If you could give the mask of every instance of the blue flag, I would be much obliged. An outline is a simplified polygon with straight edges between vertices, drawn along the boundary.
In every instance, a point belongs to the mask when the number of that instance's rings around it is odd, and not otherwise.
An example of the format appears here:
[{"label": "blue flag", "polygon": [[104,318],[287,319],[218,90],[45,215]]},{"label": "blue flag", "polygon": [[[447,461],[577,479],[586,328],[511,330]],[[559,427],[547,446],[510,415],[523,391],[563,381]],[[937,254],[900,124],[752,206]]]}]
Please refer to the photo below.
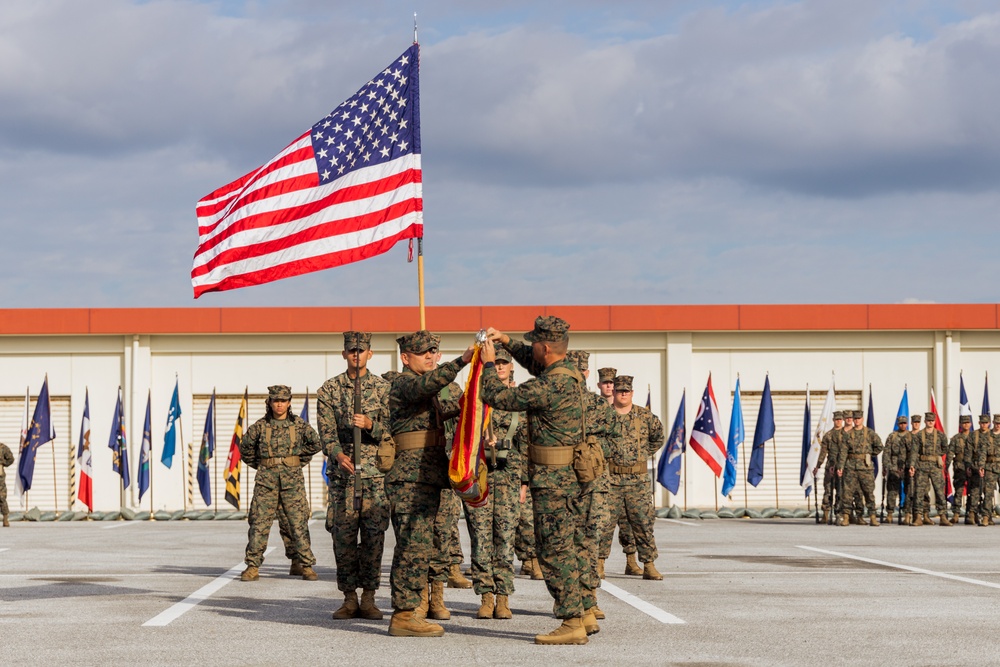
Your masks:
[{"label": "blue flag", "polygon": [[728,496],[736,484],[739,449],[743,444],[745,439],[745,432],[740,393],[740,382],[739,377],[736,383],[727,446],[727,455],[723,478],[722,495]]},{"label": "blue flag", "polygon": [[127,452],[127,443],[121,387],[119,387],[117,399],[108,446],[112,450],[113,456],[112,464],[113,471],[121,476],[123,488],[128,488],[130,484],[130,476]]},{"label": "blue flag", "polygon": [[682,457],[686,447],[686,430],[685,409],[686,393],[685,389],[673,424],[663,451],[658,462],[657,473],[657,479],[659,483],[673,494],[676,495],[679,489]]},{"label": "blue flag", "polygon": [[151,394],[148,394],[143,433],[141,444],[137,478],[138,486],[138,494],[140,503],[144,493],[149,489],[150,483],[151,441]]},{"label": "blue flag", "polygon": [[[866,426],[870,430],[875,431],[875,422],[871,389],[871,384],[869,387],[869,397]],[[873,477],[877,479],[879,471],[879,466],[878,455],[872,456],[873,466]]]},{"label": "blue flag", "polygon": [[180,425],[181,409],[179,401],[179,382],[175,379],[175,388],[173,392],[166,420],[163,451],[162,450],[161,461],[168,469],[172,466],[172,460],[175,454],[178,429]]},{"label": "blue flag", "polygon": [[807,388],[804,415],[804,421],[802,441],[802,447],[800,463],[800,485],[805,486],[805,497],[808,498],[813,488],[811,483],[807,484],[807,478],[811,478],[809,462],[809,456],[811,445],[811,420],[810,397]]},{"label": "blue flag", "polygon": [[984,394],[981,414],[987,415],[991,414],[989,401],[988,386],[988,372],[985,379],[984,390]]},{"label": "blue flag", "polygon": [[909,418],[910,412],[908,402],[908,394],[907,389],[904,385],[904,392],[901,398],[897,412],[897,424],[899,418],[903,417],[907,419],[907,424],[909,424]]},{"label": "blue flag", "polygon": [[769,382],[769,377],[765,377],[765,385],[757,418],[752,450],[747,475],[747,481],[755,487],[762,481],[764,474],[764,464],[765,444],[775,438],[775,428],[772,399]]},{"label": "blue flag", "polygon": [[51,418],[51,410],[49,393],[46,376],[37,400],[32,418],[21,447],[18,471],[21,492],[27,492],[31,488],[37,450],[42,446],[54,440],[56,436]]},{"label": "blue flag", "polygon": [[206,505],[212,506],[211,475],[209,468],[209,461],[214,457],[215,443],[215,426],[214,421],[215,393],[214,389],[207,412],[199,456],[197,479],[201,495]]}]

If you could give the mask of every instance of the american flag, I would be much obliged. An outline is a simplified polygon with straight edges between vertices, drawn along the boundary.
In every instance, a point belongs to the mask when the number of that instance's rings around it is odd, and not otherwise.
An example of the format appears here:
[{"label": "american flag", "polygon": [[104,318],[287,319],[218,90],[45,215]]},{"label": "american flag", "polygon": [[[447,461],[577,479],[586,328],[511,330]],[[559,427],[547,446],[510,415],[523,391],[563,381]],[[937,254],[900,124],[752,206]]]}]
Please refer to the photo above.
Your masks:
[{"label": "american flag", "polygon": [[690,445],[695,451],[709,466],[718,478],[721,474],[726,457],[726,446],[718,432],[719,418],[719,412],[711,381],[711,375],[709,375],[708,382],[700,404],[692,430]]},{"label": "american flag", "polygon": [[200,236],[191,273],[195,299],[204,293],[255,285],[365,259],[388,251],[398,240],[422,237],[423,216],[419,120],[418,45],[414,44],[388,67],[263,166],[202,198],[196,206]]}]

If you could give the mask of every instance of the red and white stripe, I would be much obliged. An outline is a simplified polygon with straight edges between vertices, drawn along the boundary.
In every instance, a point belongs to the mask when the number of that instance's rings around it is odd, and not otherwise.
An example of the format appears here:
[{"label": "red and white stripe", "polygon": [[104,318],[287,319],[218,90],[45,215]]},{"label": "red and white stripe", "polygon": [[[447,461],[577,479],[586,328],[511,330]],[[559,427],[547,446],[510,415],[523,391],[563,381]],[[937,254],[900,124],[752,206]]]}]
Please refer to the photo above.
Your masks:
[{"label": "red and white stripe", "polygon": [[199,223],[199,244],[193,261],[192,278],[195,298],[206,292],[227,290],[268,282],[365,259],[388,251],[398,240],[422,237],[422,177],[420,155],[411,153],[379,165],[357,169],[321,185],[309,133],[304,134],[261,168],[200,199],[196,209]]},{"label": "red and white stripe", "polygon": [[[718,478],[721,474],[726,460],[726,445],[719,433],[721,425],[717,403],[709,376],[707,387],[710,402],[707,407],[704,401],[701,402],[695,420],[696,425],[692,432],[689,443],[695,451],[709,466]],[[713,429],[710,433],[697,428],[698,419],[702,416],[706,408],[710,410],[711,422]]]}]

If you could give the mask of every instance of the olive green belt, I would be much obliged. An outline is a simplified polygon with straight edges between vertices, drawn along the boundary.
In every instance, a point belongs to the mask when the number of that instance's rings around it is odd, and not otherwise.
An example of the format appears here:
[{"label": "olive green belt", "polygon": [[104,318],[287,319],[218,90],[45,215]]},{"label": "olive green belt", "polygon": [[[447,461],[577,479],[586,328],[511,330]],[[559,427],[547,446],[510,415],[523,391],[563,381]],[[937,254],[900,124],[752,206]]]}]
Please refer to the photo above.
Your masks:
[{"label": "olive green belt", "polygon": [[291,456],[272,458],[265,458],[261,460],[260,467],[276,467],[280,465],[284,465],[290,467],[300,467],[300,457],[296,455]]},{"label": "olive green belt", "polygon": [[438,446],[444,446],[442,431],[438,430],[432,430],[428,431],[415,431],[402,433],[393,435],[396,451],[399,452]]},{"label": "olive green belt", "polygon": [[531,462],[539,465],[552,466],[566,466],[573,464],[574,446],[564,446],[542,447],[531,445],[529,447],[529,458]]},{"label": "olive green belt", "polygon": [[630,466],[625,466],[612,463],[608,463],[608,468],[611,473],[618,474],[642,474],[646,472],[647,468],[645,462],[640,462]]}]

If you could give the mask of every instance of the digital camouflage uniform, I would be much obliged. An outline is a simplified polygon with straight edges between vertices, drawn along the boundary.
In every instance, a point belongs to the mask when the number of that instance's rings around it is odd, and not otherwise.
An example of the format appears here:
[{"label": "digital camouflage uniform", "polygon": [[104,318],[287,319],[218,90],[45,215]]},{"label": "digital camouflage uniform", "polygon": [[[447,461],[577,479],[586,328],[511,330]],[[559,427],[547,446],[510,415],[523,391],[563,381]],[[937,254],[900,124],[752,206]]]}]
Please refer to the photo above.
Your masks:
[{"label": "digital camouflage uniform", "polygon": [[519,515],[519,495],[523,465],[518,444],[526,438],[526,416],[522,413],[515,413],[495,409],[491,410],[491,428],[497,447],[486,447],[489,494],[484,506],[477,508],[467,506],[469,529],[472,547],[472,562],[470,573],[476,594],[512,595],[514,591],[513,546]]},{"label": "digital camouflage uniform", "polygon": [[[320,438],[329,461],[328,470],[329,481],[326,529],[331,532],[336,563],[338,589],[342,591],[373,590],[379,588],[385,533],[389,523],[389,506],[383,482],[384,474],[377,469],[377,450],[384,436],[388,435],[389,413],[389,383],[369,371],[360,376],[361,412],[372,421],[371,429],[361,429],[360,473],[362,489],[361,512],[354,510],[355,477],[340,466],[336,458],[342,453],[354,462],[354,381],[346,371],[325,382],[317,392],[317,417]],[[367,352],[369,340],[359,335],[360,345]]]},{"label": "digital camouflage uniform", "polygon": [[[970,434],[960,432],[951,437],[948,444],[945,466],[945,471],[952,470],[953,497],[952,508],[956,519],[960,514],[963,502],[963,494],[967,499],[972,497],[972,486],[969,484],[974,460],[973,454],[968,444]],[[971,423],[971,416],[963,414],[960,418],[960,424]]]},{"label": "digital camouflage uniform", "polygon": [[[821,439],[821,446],[816,468],[821,468],[826,460],[827,464],[824,473],[824,494],[821,508],[825,513],[833,509],[839,514],[840,508],[832,507],[834,491],[838,482],[836,474],[836,463],[838,459],[843,426],[829,430]],[[838,506],[842,499],[838,498]]]},{"label": "digital camouflage uniform", "polygon": [[885,447],[883,457],[883,471],[886,481],[886,494],[885,503],[887,511],[890,515],[896,511],[906,473],[909,434],[906,429],[907,421],[906,417],[900,417],[903,421],[899,423],[903,430],[897,430],[888,435],[885,441]]},{"label": "digital camouflage uniform", "polygon": [[[434,524],[434,552],[429,565],[429,581],[444,581],[448,579],[450,567],[454,565],[460,565],[464,560],[459,529],[459,521],[465,508],[463,502],[448,483],[448,487],[442,489],[439,507]],[[455,419],[460,412],[460,401],[463,392],[459,385],[453,382],[443,388],[437,395],[437,408],[444,434],[445,453],[449,461],[455,430]],[[439,344],[439,339],[434,336],[435,343]]]},{"label": "digital camouflage uniform", "polygon": [[998,487],[998,480],[1000,480],[1000,437],[993,437],[977,450],[977,462],[976,469],[983,469],[983,491],[982,506],[979,512],[979,524],[983,526],[993,524],[993,518],[995,503],[995,492]]},{"label": "digital camouflage uniform", "polygon": [[[664,441],[664,431],[662,421],[647,408],[633,403],[627,414],[616,414],[620,424],[621,435],[611,440],[611,452],[607,459],[610,481],[609,506],[619,514],[612,517],[611,527],[602,535],[601,556],[605,559],[610,553],[613,526],[623,518],[630,524],[635,539],[639,560],[645,563],[652,563],[658,556],[654,533],[655,520],[646,461],[659,450]],[[632,389],[632,378],[628,376],[619,376],[615,381],[615,391]]]},{"label": "digital camouflage uniform", "polygon": [[[311,567],[316,562],[310,546],[308,523],[310,513],[302,468],[321,448],[318,434],[310,425],[291,413],[284,419],[276,419],[269,413],[249,427],[239,445],[242,460],[250,467],[257,470],[252,501],[248,516],[249,527],[245,561],[248,566],[260,567],[271,527],[279,512],[279,504],[283,506],[288,516],[290,533],[296,558],[302,565]],[[290,398],[290,390],[279,385],[269,388],[271,397],[280,396],[285,390]],[[294,428],[294,443],[290,436]],[[298,462],[288,457],[298,457]],[[276,393],[276,387],[283,389]],[[267,436],[270,429],[270,441]]]},{"label": "digital camouflage uniform", "polygon": [[981,452],[987,449],[996,437],[987,427],[987,430],[978,429],[967,436],[967,443],[965,455],[966,463],[969,473],[967,477],[968,485],[968,492],[966,510],[966,523],[973,524],[984,514],[983,507],[985,480],[980,476],[978,463]]},{"label": "digital camouflage uniform", "polygon": [[[581,489],[573,465],[545,465],[535,462],[529,451],[528,474],[530,491],[533,498],[537,557],[549,592],[555,600],[554,613],[559,619],[575,619],[583,616],[585,610],[593,606],[594,590],[598,585],[585,558],[584,514],[580,511]],[[583,379],[573,363],[563,359],[543,368],[533,359],[531,346],[512,339],[504,346],[516,361],[535,377],[516,387],[506,387],[491,364],[484,370],[482,393],[485,402],[495,408],[508,411],[523,411],[527,413],[529,442],[532,448],[575,447],[583,441],[583,412],[580,397]],[[528,340],[550,341],[562,340],[567,336],[568,324],[556,317],[543,317],[536,320],[535,330],[525,335]]]},{"label": "digital camouflage uniform", "polygon": [[[608,498],[605,494],[601,519],[611,523],[613,513],[619,517],[617,524],[618,532],[618,541],[624,554],[630,556],[636,553],[636,545],[631,526],[621,511],[613,511],[608,504]],[[598,369],[598,384],[608,381],[613,382],[618,373],[616,368],[609,367]],[[598,533],[597,542],[599,552],[606,528],[601,527]],[[610,407],[612,402],[598,392],[597,397]],[[614,532],[613,522],[607,530]],[[604,485],[605,489],[609,489],[609,483]],[[601,560],[607,557],[601,554]],[[604,455],[608,454],[607,448]]]},{"label": "digital camouflage uniform", "polygon": [[947,440],[944,434],[929,425],[912,437],[909,467],[915,468],[915,501],[918,505],[918,512],[926,514],[929,510],[929,489],[933,488],[935,496],[935,504],[943,517],[946,509],[946,500],[943,470],[943,458],[947,453]]},{"label": "digital camouflage uniform", "polygon": [[[842,445],[838,456],[837,469],[843,471],[843,496],[848,499],[854,498],[860,492],[863,496],[863,501],[867,507],[867,513],[873,518],[872,525],[878,525],[875,521],[876,506],[874,495],[874,472],[872,460],[883,451],[883,444],[880,437],[872,429],[862,426],[844,432]],[[846,513],[846,505],[842,511]]]},{"label": "digital camouflage uniform", "polygon": [[9,514],[9,507],[7,502],[6,469],[14,463],[14,457],[12,452],[4,443],[0,443],[0,515],[6,520]]},{"label": "digital camouflage uniform", "polygon": [[[390,431],[397,443],[396,461],[385,477],[386,492],[392,508],[391,520],[396,540],[390,579],[393,608],[398,611],[413,611],[421,603],[421,591],[427,586],[430,562],[434,555],[434,523],[440,503],[442,489],[449,487],[444,438],[434,399],[443,388],[452,382],[465,363],[459,357],[421,375],[407,368],[393,379],[389,396]],[[424,352],[436,346],[429,332],[420,331],[398,339],[401,352],[415,353]],[[425,437],[429,444],[421,448],[402,450],[399,435],[410,433]]]}]

